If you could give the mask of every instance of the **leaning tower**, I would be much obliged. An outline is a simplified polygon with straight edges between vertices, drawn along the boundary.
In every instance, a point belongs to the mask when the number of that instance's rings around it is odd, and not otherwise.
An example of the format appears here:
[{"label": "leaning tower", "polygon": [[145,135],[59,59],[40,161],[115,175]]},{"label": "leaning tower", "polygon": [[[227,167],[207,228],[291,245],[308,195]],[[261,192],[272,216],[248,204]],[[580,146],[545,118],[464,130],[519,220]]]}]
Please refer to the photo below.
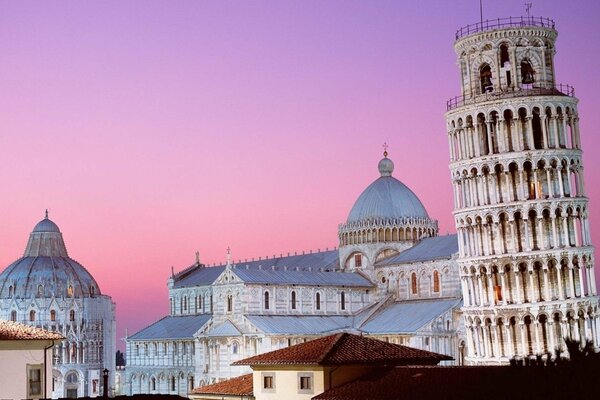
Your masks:
[{"label": "leaning tower", "polygon": [[556,83],[554,65],[555,43],[557,36],[554,21],[543,18],[526,17],[499,19],[467,26],[457,31],[454,47],[458,57],[462,94],[448,101],[446,117],[450,152],[450,165],[454,194],[454,214],[459,243],[459,264],[464,302],[463,311],[466,330],[467,362],[471,364],[491,364],[506,363],[512,358],[523,358],[565,351],[564,339],[591,340],[598,349],[600,328],[598,301],[594,272],[594,253],[590,237],[588,200],[585,191],[577,99],[571,86]]}]

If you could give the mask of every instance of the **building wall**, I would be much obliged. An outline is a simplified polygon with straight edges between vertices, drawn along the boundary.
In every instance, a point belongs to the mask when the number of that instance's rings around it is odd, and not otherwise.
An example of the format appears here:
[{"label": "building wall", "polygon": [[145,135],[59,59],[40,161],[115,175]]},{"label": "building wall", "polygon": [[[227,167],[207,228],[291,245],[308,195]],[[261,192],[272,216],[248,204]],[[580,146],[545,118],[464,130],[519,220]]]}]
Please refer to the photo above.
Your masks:
[{"label": "building wall", "polygon": [[[52,345],[52,341],[6,341],[0,341],[0,398],[5,399],[25,399],[30,398],[37,399],[49,397],[52,392],[52,349],[44,350],[44,348]],[[40,366],[44,371],[44,353],[46,353],[46,366],[45,371],[42,377],[42,386],[41,394],[37,396],[28,396],[28,366]]]},{"label": "building wall", "polygon": [[[101,371],[106,367],[110,372],[109,385],[114,387],[116,339],[115,305],[109,296],[99,295],[95,297],[77,298],[12,298],[0,300],[0,318],[11,320],[15,311],[17,322],[59,333],[65,337],[64,341],[56,344],[52,351],[52,355],[56,360],[50,381],[54,380],[54,391],[50,394],[53,398],[66,397],[66,387],[64,382],[68,375],[73,374],[77,375],[77,382],[68,386],[76,388],[79,396],[96,396],[102,394],[100,385],[102,384]],[[32,321],[32,311],[34,316]]]},{"label": "building wall", "polygon": [[[324,368],[315,366],[311,367],[297,367],[282,368],[277,370],[271,369],[253,368],[253,379],[254,395],[257,400],[277,400],[281,399],[292,400],[308,400],[325,390],[325,373]],[[310,376],[312,379],[312,389],[308,390],[299,390],[299,384],[300,376]],[[264,376],[272,376],[274,383],[274,389],[263,389]]]}]

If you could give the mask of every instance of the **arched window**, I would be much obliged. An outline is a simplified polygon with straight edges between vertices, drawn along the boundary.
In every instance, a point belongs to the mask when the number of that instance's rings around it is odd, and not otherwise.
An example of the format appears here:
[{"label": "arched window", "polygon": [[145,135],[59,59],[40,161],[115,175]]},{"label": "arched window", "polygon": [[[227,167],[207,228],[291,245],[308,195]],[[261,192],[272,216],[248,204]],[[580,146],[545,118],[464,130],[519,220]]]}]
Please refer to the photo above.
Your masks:
[{"label": "arched window", "polygon": [[535,73],[531,64],[528,59],[524,59],[521,63],[521,72],[522,84],[533,84],[535,81],[535,76],[534,78]]},{"label": "arched window", "polygon": [[69,316],[69,320],[71,321],[75,321],[75,312],[74,310],[70,310]]},{"label": "arched window", "polygon": [[156,379],[157,378],[153,377],[151,379],[151,390],[154,391],[156,390]]},{"label": "arched window", "polygon": [[43,287],[42,285],[38,285],[37,292],[37,296],[39,297],[43,297]]},{"label": "arched window", "polygon": [[414,295],[418,294],[417,276],[415,272],[414,271],[411,275],[411,293]]},{"label": "arched window", "polygon": [[269,296],[270,296],[268,291],[265,291],[264,294],[264,308],[265,310],[269,310],[270,305],[269,302]]},{"label": "arched window", "polygon": [[72,372],[67,375],[66,380],[65,378],[66,383],[73,384],[77,383],[78,381],[78,377],[76,373],[77,372]]},{"label": "arched window", "polygon": [[233,299],[232,295],[228,295],[227,298],[227,312],[232,312],[233,306]]},{"label": "arched window", "polygon": [[232,344],[232,354],[238,354],[239,345],[238,344],[235,340]]},{"label": "arched window", "polygon": [[291,293],[291,308],[295,310],[296,308],[296,293],[297,292],[293,291]]},{"label": "arched window", "polygon": [[437,270],[436,269],[433,273],[433,292],[435,293],[439,293],[440,289],[440,283],[439,274]]},{"label": "arched window", "polygon": [[17,319],[17,312],[13,310],[12,312],[11,310],[11,321],[16,321]]},{"label": "arched window", "polygon": [[171,377],[171,391],[175,391],[176,389],[176,379],[173,375],[173,377]]},{"label": "arched window", "polygon": [[56,312],[55,310],[51,310],[50,313],[50,320],[52,321],[56,321]]},{"label": "arched window", "polygon": [[29,320],[31,321],[35,321],[36,315],[36,314],[35,310],[31,310],[29,314]]},{"label": "arched window", "polygon": [[320,310],[321,308],[321,296],[319,292],[317,292],[315,296],[315,306],[316,310]]},{"label": "arched window", "polygon": [[481,94],[482,93],[484,93],[493,91],[492,75],[491,68],[488,64],[483,64],[480,69]]},{"label": "arched window", "polygon": [[345,310],[346,308],[346,304],[345,293],[343,290],[340,294],[340,306],[341,310]]},{"label": "arched window", "polygon": [[73,286],[71,285],[69,285],[67,289],[67,297],[73,297],[74,293]]},{"label": "arched window", "polygon": [[10,286],[9,287],[9,298],[12,298],[14,293],[13,294],[13,290],[14,290],[12,285]]},{"label": "arched window", "polygon": [[76,343],[72,343],[71,346],[71,362],[76,363],[77,361],[77,345]]},{"label": "arched window", "polygon": [[354,258],[355,258],[355,267],[358,268],[362,267],[362,255],[360,254],[356,254]]}]

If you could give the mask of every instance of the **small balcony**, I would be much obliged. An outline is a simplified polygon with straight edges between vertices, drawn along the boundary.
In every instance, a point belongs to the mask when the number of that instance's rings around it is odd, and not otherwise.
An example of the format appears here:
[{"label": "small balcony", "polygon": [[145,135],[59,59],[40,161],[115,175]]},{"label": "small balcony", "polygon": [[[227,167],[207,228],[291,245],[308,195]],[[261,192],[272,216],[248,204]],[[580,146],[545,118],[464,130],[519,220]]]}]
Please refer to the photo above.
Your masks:
[{"label": "small balcony", "polygon": [[539,96],[543,95],[552,96],[564,96],[575,97],[575,90],[573,86],[566,84],[559,84],[540,87],[506,89],[499,91],[493,91],[475,95],[464,95],[453,97],[447,101],[447,111],[450,111],[456,108],[464,106],[488,101],[511,98],[533,96]]},{"label": "small balcony", "polygon": [[517,27],[540,27],[555,29],[555,22],[549,18],[539,17],[525,17],[514,17],[491,19],[472,24],[462,27],[456,31],[456,41],[466,36],[477,33],[498,29]]}]

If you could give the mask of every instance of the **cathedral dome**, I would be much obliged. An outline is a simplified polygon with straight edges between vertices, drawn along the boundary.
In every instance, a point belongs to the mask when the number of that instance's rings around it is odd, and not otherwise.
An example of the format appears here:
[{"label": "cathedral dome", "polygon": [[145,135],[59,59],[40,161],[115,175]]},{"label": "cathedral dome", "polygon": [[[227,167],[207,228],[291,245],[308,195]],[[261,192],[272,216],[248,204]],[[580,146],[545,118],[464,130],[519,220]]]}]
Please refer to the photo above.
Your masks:
[{"label": "cathedral dome", "polygon": [[392,176],[394,168],[394,164],[386,155],[379,163],[378,167],[381,176],[367,187],[357,199],[348,216],[347,223],[359,222],[364,220],[387,219],[416,218],[424,218],[429,219],[426,209],[416,195],[404,184]]},{"label": "cathedral dome", "polygon": [[47,216],[37,224],[31,234],[23,257],[10,264],[0,275],[0,298],[38,298],[90,297],[101,294],[97,283],[90,273],[80,264],[68,256],[61,232],[56,224],[52,221]]}]

